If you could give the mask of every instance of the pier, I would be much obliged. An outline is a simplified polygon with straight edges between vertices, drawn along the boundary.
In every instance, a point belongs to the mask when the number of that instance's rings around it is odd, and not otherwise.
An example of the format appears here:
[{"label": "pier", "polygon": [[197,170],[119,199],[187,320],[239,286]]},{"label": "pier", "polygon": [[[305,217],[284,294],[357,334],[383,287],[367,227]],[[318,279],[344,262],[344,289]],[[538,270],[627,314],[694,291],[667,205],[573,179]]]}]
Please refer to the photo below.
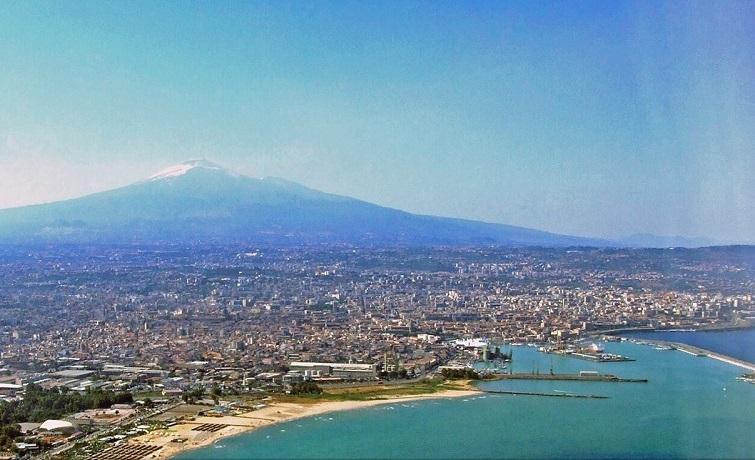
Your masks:
[{"label": "pier", "polygon": [[563,393],[553,393],[531,392],[505,391],[503,390],[479,390],[485,393],[496,394],[516,395],[533,396],[555,397],[570,398],[600,399],[610,399],[606,396],[587,394]]},{"label": "pier", "polygon": [[597,347],[594,343],[591,347],[582,347],[578,348],[568,347],[564,348],[563,346],[558,345],[550,347],[539,347],[541,352],[563,356],[567,356],[595,362],[624,362],[635,361],[634,359],[621,355],[611,353],[607,353]]},{"label": "pier", "polygon": [[597,354],[576,352],[572,352],[567,355],[580,359],[597,362],[628,362],[635,361],[634,359],[626,357],[626,356],[610,354]]},{"label": "pier", "polygon": [[498,374],[494,377],[498,380],[540,380],[563,381],[584,381],[603,382],[626,383],[647,383],[648,379],[632,379],[622,378],[609,374],[582,373],[576,374],[553,374],[523,373],[514,373],[510,374]]},{"label": "pier", "polygon": [[661,346],[672,347],[679,351],[689,354],[701,357],[707,357],[755,372],[755,364],[715,352],[694,346],[682,343],[650,339],[643,339],[642,342],[650,343]]}]

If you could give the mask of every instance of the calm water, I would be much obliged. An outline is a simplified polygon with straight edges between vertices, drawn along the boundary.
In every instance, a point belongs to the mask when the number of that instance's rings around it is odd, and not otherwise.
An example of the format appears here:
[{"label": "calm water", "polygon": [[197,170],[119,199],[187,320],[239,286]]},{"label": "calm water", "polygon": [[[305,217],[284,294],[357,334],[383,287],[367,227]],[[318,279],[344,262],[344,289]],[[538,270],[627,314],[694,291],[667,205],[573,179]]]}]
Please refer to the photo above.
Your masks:
[{"label": "calm water", "polygon": [[625,335],[629,337],[633,337],[641,339],[653,339],[680,342],[706,349],[751,362],[755,362],[755,329],[731,331],[717,331],[695,332],[669,331],[637,332]]},{"label": "calm water", "polygon": [[529,347],[517,347],[514,351],[514,372],[538,370],[546,373],[552,365],[555,372],[576,372],[580,370],[596,370],[625,377],[648,378],[650,383],[540,382],[513,381],[484,383],[484,388],[522,391],[587,393],[609,396],[606,400],[497,395],[490,394],[471,398],[427,401],[389,405],[304,419],[274,426],[219,441],[216,446],[184,454],[181,459],[316,458],[434,458],[571,457],[575,458],[602,457],[706,457],[710,458],[755,457],[755,385],[735,381],[741,369],[708,358],[696,357],[677,351],[659,351],[652,347],[626,343],[605,343],[606,350],[635,357],[637,362],[615,363],[593,363],[572,358],[544,355]]}]

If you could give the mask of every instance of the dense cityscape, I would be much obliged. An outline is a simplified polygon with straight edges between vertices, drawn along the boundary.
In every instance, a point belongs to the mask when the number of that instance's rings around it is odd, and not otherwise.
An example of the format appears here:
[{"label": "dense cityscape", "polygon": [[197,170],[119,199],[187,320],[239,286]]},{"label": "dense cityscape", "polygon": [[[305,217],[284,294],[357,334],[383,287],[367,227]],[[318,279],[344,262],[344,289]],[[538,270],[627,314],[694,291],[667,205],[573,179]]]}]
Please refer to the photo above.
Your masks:
[{"label": "dense cityscape", "polygon": [[73,361],[91,366],[118,365],[162,370],[167,373],[194,367],[242,369],[245,376],[284,369],[292,360],[379,364],[388,360],[418,376],[452,356],[453,340],[481,337],[502,343],[538,343],[571,341],[600,330],[635,328],[704,328],[742,325],[753,316],[754,269],[748,248],[642,250],[556,249],[323,249],[195,248],[145,249],[120,247],[88,249],[73,247],[56,251],[47,249],[5,249],[2,258],[0,312],[2,324],[2,359],[7,367],[23,372],[47,371]]},{"label": "dense cityscape", "polygon": [[[350,380],[413,379],[429,375],[463,355],[463,340],[483,339],[496,344],[568,344],[607,331],[633,329],[694,329],[746,327],[755,316],[755,267],[752,247],[689,249],[545,249],[531,248],[401,249],[328,248],[204,247],[70,247],[4,247],[0,256],[0,313],[4,398],[8,402],[23,395],[23,385],[34,384],[46,389],[64,388],[72,392],[113,391],[150,395],[160,401],[180,400],[196,388],[236,394],[285,390],[305,378],[325,385]],[[332,364],[318,370],[317,363]]]}]

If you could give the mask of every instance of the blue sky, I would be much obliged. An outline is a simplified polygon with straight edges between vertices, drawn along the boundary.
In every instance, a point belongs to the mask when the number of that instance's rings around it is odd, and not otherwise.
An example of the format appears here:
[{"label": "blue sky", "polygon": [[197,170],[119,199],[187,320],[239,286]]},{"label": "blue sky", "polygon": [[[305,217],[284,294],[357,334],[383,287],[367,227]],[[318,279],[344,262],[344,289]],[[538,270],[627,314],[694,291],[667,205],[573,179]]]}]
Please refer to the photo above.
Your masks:
[{"label": "blue sky", "polygon": [[253,176],[280,176],[319,189],[416,212],[522,225],[563,233],[607,237],[643,232],[711,237],[723,241],[755,241],[755,2],[688,1],[580,2],[186,2],[55,2],[5,1],[0,14],[0,208],[72,197],[127,184],[176,162],[202,156]]}]

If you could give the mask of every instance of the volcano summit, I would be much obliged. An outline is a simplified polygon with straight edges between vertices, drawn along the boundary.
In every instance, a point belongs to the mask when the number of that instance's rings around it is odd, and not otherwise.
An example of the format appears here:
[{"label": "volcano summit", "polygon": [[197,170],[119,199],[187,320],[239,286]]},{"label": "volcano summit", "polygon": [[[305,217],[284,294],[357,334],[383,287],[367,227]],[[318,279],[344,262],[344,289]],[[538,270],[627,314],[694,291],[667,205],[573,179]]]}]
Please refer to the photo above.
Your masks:
[{"label": "volcano summit", "polygon": [[322,192],[278,178],[254,178],[237,174],[207,160],[193,160],[170,167],[142,181],[120,188],[65,201],[0,210],[0,242],[56,242],[144,243],[185,242],[291,244],[343,243],[361,245],[458,245],[477,244],[554,246],[605,245],[603,241],[555,234],[521,227],[458,219],[413,214],[351,198]]}]

